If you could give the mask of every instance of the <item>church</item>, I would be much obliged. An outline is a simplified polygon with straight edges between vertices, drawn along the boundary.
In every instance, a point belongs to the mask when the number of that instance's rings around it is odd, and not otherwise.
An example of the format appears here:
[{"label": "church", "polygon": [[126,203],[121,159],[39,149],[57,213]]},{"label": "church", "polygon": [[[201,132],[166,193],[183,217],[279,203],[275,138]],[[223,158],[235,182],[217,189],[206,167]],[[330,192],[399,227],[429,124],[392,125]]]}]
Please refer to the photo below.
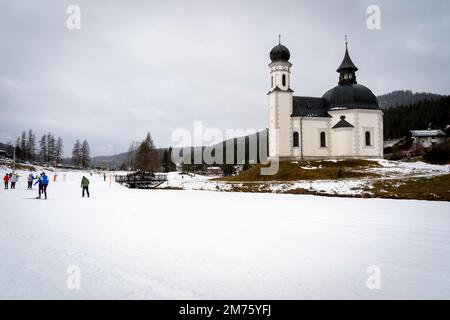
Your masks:
[{"label": "church", "polygon": [[282,160],[344,159],[349,158],[383,158],[383,113],[379,106],[377,98],[369,88],[357,83],[356,74],[357,68],[350,58],[347,40],[344,58],[337,71],[339,75],[338,85],[328,91],[321,97],[294,96],[294,92],[290,86],[291,74],[290,51],[281,42],[270,51],[270,66],[271,87],[268,94],[269,102],[269,157],[278,157]]}]

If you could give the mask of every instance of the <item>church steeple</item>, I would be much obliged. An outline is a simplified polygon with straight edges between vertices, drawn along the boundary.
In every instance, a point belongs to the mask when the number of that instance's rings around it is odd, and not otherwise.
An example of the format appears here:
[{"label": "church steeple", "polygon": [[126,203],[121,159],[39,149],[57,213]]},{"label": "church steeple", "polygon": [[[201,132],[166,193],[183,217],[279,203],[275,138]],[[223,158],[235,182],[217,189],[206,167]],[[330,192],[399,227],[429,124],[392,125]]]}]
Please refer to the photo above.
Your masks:
[{"label": "church steeple", "polygon": [[348,49],[348,45],[347,36],[345,36],[345,40],[346,49],[344,58],[341,64],[337,70],[338,73],[340,73],[339,81],[339,85],[357,84],[356,83],[356,74],[355,74],[358,69],[354,64],[351,59],[349,55]]}]

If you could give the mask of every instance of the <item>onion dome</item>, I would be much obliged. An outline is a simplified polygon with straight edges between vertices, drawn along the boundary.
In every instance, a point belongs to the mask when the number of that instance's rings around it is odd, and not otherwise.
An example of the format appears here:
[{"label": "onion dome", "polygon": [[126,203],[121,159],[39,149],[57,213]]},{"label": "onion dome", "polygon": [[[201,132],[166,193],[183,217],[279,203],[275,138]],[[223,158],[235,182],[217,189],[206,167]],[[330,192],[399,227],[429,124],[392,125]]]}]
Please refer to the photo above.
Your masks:
[{"label": "onion dome", "polygon": [[279,44],[272,49],[270,53],[270,58],[272,62],[281,61],[283,61],[288,62],[290,58],[290,52],[288,49],[288,48],[281,44],[280,35],[279,38]]}]

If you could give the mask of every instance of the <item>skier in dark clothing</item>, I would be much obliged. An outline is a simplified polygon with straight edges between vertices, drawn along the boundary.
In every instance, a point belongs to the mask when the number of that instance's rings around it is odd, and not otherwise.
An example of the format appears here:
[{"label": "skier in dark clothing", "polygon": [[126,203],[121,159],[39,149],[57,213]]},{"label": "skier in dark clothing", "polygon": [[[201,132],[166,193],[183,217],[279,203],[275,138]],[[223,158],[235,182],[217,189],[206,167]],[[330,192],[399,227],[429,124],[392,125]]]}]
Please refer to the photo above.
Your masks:
[{"label": "skier in dark clothing", "polygon": [[82,197],[84,197],[85,191],[87,192],[87,197],[90,197],[89,190],[89,180],[84,176],[83,175],[81,182],[82,193]]},{"label": "skier in dark clothing", "polygon": [[103,176],[105,182],[106,180],[106,174],[104,172]]},{"label": "skier in dark clothing", "polygon": [[33,174],[29,174],[28,179],[28,189],[32,189],[33,182],[34,178]]}]

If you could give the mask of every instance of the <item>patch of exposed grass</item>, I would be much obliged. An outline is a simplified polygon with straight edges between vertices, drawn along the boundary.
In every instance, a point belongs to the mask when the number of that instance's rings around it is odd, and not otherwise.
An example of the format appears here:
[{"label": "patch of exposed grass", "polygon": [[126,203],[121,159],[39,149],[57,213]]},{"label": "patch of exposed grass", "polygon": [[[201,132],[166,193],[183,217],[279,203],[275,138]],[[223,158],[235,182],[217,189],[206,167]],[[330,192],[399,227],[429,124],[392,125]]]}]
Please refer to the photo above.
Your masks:
[{"label": "patch of exposed grass", "polygon": [[[36,169],[33,165],[20,163],[16,163],[15,167],[17,171],[18,170],[23,170],[32,171],[32,172],[36,171]],[[12,162],[10,162],[0,161],[0,165],[2,165],[6,167],[11,169],[12,171],[13,164],[12,166]]]},{"label": "patch of exposed grass", "polygon": [[288,181],[311,180],[326,180],[338,178],[340,169],[341,178],[353,178],[376,177],[379,175],[375,173],[364,171],[369,168],[382,167],[379,163],[375,161],[355,159],[349,159],[335,162],[331,161],[305,161],[301,162],[281,161],[277,174],[268,176],[264,176],[260,174],[262,165],[260,164],[249,169],[236,176],[219,178],[218,181],[244,182],[259,181]]},{"label": "patch of exposed grass", "polygon": [[405,180],[381,180],[374,182],[371,189],[367,189],[366,191],[370,192],[376,197],[389,198],[406,199],[429,200],[433,200],[450,201],[450,174],[421,178],[413,178]]}]

